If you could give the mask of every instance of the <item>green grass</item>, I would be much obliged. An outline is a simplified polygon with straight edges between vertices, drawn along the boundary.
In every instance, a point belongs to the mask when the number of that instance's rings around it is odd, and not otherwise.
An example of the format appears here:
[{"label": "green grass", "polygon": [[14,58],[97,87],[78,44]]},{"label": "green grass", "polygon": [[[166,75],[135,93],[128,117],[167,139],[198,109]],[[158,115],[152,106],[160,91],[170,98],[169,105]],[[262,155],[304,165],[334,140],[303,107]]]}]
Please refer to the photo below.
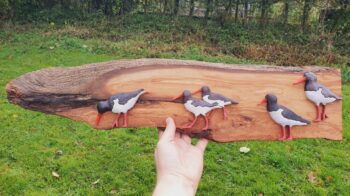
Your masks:
[{"label": "green grass", "polygon": [[[114,59],[151,57],[189,59],[217,62],[236,63],[266,63],[262,60],[250,60],[238,58],[230,54],[218,53],[212,54],[207,52],[203,46],[192,41],[183,46],[183,42],[165,43],[160,37],[152,42],[141,36],[149,34],[140,31],[138,36],[126,37],[113,41],[105,38],[85,37],[70,33],[66,34],[58,33],[59,29],[39,30],[35,29],[26,31],[6,29],[0,32],[0,99],[0,195],[63,195],[102,195],[112,193],[123,195],[139,195],[152,193],[155,182],[155,171],[153,153],[157,140],[156,129],[118,129],[107,131],[95,130],[83,123],[75,122],[61,117],[30,111],[8,103],[4,87],[11,80],[25,73],[47,67],[55,67],[76,66],[87,63],[106,61]],[[343,122],[344,138],[342,142],[319,139],[308,139],[289,142],[262,142],[252,141],[221,144],[210,142],[205,155],[205,167],[203,177],[197,195],[256,195],[260,193],[267,195],[346,195],[350,193],[350,100],[350,84],[343,84]],[[251,152],[243,155],[237,150],[242,146],[251,147]],[[308,175],[312,171],[316,178],[314,183],[308,182]],[[57,171],[61,177],[57,180],[51,176],[51,171]],[[63,155],[56,155],[56,150],[63,150]],[[99,183],[93,184],[99,178]]]}]

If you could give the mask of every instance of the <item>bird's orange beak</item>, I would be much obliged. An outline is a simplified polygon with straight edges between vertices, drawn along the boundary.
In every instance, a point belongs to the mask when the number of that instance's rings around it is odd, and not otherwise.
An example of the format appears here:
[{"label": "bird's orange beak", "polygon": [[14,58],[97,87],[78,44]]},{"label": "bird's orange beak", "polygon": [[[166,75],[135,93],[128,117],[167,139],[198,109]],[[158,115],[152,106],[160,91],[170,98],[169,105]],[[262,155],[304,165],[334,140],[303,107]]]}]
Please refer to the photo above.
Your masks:
[{"label": "bird's orange beak", "polygon": [[264,103],[267,103],[267,99],[265,98],[264,98],[256,105],[260,105]]},{"label": "bird's orange beak", "polygon": [[95,124],[95,126],[98,126],[101,118],[102,116],[101,112],[100,114],[99,112],[96,117]]},{"label": "bird's orange beak", "polygon": [[293,85],[299,84],[304,82],[307,80],[305,79],[307,78],[303,77],[299,79],[294,82]]},{"label": "bird's orange beak", "polygon": [[192,94],[196,94],[202,91],[202,88],[200,88],[192,92]]},{"label": "bird's orange beak", "polygon": [[182,97],[184,95],[182,93],[172,99],[172,101],[174,101]]}]

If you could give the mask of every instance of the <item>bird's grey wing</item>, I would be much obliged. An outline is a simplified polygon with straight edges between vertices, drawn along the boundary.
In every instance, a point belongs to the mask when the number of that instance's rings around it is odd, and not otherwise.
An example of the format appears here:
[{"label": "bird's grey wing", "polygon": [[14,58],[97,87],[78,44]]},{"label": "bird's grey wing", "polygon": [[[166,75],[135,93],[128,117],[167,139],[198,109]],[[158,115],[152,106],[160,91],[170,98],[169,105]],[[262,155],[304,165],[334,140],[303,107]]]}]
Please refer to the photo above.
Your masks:
[{"label": "bird's grey wing", "polygon": [[221,100],[225,102],[232,102],[234,104],[238,104],[238,101],[236,101],[232,99],[226,97],[220,94],[216,93],[211,93],[208,97],[208,99],[213,100]]},{"label": "bird's grey wing", "polygon": [[113,103],[113,100],[117,99],[119,100],[119,104],[123,105],[127,103],[130,99],[137,96],[140,91],[138,90],[134,91],[125,93],[121,93],[115,94],[110,97],[110,99]]},{"label": "bird's grey wing", "polygon": [[294,120],[308,124],[310,124],[310,121],[307,120],[301,117],[295,113],[291,110],[286,107],[279,105],[281,106],[279,107],[283,109],[282,114],[282,116],[288,119]]},{"label": "bird's grey wing", "polygon": [[192,99],[192,105],[196,107],[200,106],[203,107],[212,107],[217,105],[217,103],[212,104],[204,101],[202,100],[196,99]]},{"label": "bird's grey wing", "polygon": [[318,85],[320,86],[318,87],[322,89],[321,93],[326,97],[329,98],[334,98],[339,100],[340,99],[342,98],[338,96],[328,88],[322,85]]}]

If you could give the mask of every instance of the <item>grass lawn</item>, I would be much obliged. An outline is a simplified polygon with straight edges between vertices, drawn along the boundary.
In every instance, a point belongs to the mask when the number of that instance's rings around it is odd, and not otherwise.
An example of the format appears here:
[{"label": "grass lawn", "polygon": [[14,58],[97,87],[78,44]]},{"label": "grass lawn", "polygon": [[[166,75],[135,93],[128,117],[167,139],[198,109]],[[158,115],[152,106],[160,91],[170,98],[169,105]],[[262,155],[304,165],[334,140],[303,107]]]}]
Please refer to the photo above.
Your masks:
[{"label": "grass lawn", "polygon": [[[259,63],[259,62],[236,58],[231,55],[212,55],[202,51],[198,45],[179,46],[176,51],[170,50],[161,51],[157,49],[162,43],[146,43],[142,40],[126,39],[119,41],[106,41],[96,38],[89,38],[62,34],[58,35],[35,31],[0,31],[0,131],[0,195],[60,195],[64,194],[71,195],[102,195],[106,194],[135,195],[151,194],[155,184],[155,171],[153,152],[157,142],[156,129],[118,129],[107,131],[97,131],[82,123],[75,122],[61,117],[30,111],[8,103],[4,89],[7,82],[25,73],[47,67],[77,66],[83,64],[125,58],[144,58],[151,57],[189,59],[215,62],[238,63]],[[349,195],[350,188],[350,85],[346,83],[343,87],[343,141],[332,141],[321,139],[306,139],[288,142],[266,142],[250,141],[220,144],[211,142],[208,146],[205,156],[204,174],[198,190],[198,195],[257,195],[261,193],[268,195]],[[252,150],[247,154],[241,154],[238,148],[242,146],[248,146]],[[55,171],[60,175],[59,179],[52,177],[51,171]],[[60,149],[64,153],[61,155],[56,154]],[[148,44],[152,45],[146,48],[142,46]]]}]

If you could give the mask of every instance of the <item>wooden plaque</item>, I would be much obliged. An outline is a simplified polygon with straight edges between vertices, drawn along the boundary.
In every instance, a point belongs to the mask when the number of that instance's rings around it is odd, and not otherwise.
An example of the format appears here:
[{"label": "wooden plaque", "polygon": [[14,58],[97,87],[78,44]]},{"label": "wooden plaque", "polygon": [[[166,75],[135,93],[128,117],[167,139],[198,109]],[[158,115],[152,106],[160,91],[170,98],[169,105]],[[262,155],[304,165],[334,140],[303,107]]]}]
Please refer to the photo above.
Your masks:
[{"label": "wooden plaque", "polygon": [[[288,107],[301,116],[311,121],[316,117],[315,105],[306,99],[303,85],[291,85],[295,80],[301,77],[304,71],[312,71],[317,74],[318,81],[328,87],[341,97],[341,75],[339,70],[331,68],[317,67],[281,67],[265,65],[239,65],[182,60],[164,59],[140,59],[138,60],[123,60],[92,64],[69,68],[49,68],[25,74],[10,82],[6,87],[9,101],[29,109],[62,116],[87,123],[93,127],[97,112],[96,105],[97,101],[107,99],[111,94],[130,91],[143,88],[150,93],[142,96],[136,105],[129,113],[129,127],[164,127],[166,117],[170,116],[174,118],[177,126],[181,127],[192,120],[192,114],[188,112],[180,101],[172,101],[172,98],[178,95],[185,89],[192,91],[206,85],[210,86],[211,90],[239,101],[239,105],[231,105],[226,108],[229,114],[228,120],[223,120],[222,110],[215,110],[211,116],[209,125],[210,131],[207,137],[212,140],[220,142],[227,142],[245,140],[277,140],[281,134],[279,125],[272,121],[266,109],[266,105],[256,106],[266,93],[273,92],[278,98],[279,104]],[[342,108],[341,101],[326,105],[329,118],[324,121],[301,127],[293,127],[292,134],[294,138],[325,138],[335,140],[342,140]],[[96,129],[111,129],[115,114],[109,112],[104,114],[100,124]],[[183,131],[189,133],[199,133],[205,122],[201,117],[193,129]]]}]

